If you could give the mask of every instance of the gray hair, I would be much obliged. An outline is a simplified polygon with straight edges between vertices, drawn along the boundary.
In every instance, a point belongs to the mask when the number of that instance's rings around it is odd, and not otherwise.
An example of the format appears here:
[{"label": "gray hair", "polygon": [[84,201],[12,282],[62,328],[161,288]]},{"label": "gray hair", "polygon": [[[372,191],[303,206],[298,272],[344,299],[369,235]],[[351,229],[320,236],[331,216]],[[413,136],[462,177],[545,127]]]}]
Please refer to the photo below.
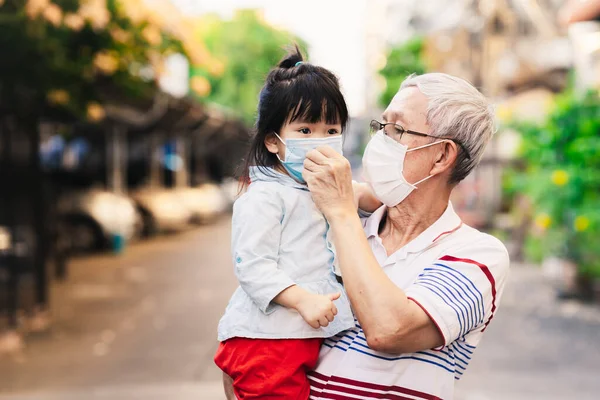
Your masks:
[{"label": "gray hair", "polygon": [[459,153],[448,183],[454,184],[461,181],[479,164],[487,144],[495,133],[495,118],[493,109],[484,95],[468,82],[462,79],[443,73],[428,73],[421,75],[411,75],[404,80],[399,91],[411,87],[416,87],[428,98],[427,121],[430,127],[432,135],[455,139],[463,145],[468,152],[471,158],[467,158],[464,150]]}]

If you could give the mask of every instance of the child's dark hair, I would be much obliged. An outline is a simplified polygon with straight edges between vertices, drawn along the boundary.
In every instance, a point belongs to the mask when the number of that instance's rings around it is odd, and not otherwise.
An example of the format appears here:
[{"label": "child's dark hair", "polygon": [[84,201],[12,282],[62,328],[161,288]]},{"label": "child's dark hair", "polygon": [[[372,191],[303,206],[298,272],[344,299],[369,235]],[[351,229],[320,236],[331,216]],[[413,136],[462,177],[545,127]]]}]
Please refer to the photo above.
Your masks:
[{"label": "child's dark hair", "polygon": [[296,46],[268,75],[265,84],[260,93],[255,131],[248,154],[245,161],[242,179],[243,184],[249,184],[249,170],[251,166],[265,167],[272,167],[280,163],[276,155],[268,151],[264,143],[267,136],[275,132],[279,133],[285,123],[300,120],[315,123],[323,120],[329,124],[341,124],[343,130],[348,122],[348,110],[336,76],[327,69],[304,62],[300,49]]}]

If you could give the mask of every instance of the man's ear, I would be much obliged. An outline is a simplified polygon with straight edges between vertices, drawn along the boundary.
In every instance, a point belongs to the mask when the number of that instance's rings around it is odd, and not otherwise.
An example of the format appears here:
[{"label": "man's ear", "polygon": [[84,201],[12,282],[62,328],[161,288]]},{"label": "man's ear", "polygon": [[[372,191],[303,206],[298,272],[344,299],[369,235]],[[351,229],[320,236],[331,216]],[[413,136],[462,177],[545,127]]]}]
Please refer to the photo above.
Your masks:
[{"label": "man's ear", "polygon": [[264,140],[264,143],[268,151],[274,154],[278,154],[279,150],[278,147],[278,143],[279,139],[272,133],[268,133],[270,134],[267,134]]},{"label": "man's ear", "polygon": [[440,146],[440,151],[436,153],[436,157],[434,161],[434,165],[431,174],[438,174],[443,172],[452,168],[457,158],[459,149],[457,145],[452,141],[448,140]]}]

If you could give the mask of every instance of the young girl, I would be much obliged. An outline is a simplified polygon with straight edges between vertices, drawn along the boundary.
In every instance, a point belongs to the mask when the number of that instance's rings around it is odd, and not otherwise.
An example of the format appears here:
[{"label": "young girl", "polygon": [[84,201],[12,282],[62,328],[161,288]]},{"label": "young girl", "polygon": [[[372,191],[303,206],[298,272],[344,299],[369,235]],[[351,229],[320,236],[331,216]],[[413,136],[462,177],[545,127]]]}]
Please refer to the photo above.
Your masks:
[{"label": "young girl", "polygon": [[[342,153],[342,132],[348,120],[348,111],[336,77],[324,68],[302,62],[302,55],[297,51],[284,59],[270,73],[260,94],[255,136],[246,162],[245,178],[250,184],[247,191],[234,204],[232,223],[232,250],[236,276],[240,284],[231,299],[218,328],[219,347],[214,361],[233,381],[234,392],[238,399],[308,399],[310,389],[306,373],[315,367],[322,340],[354,326],[354,320],[348,299],[334,272],[335,252],[329,236],[327,222],[314,204],[302,175],[305,153],[319,146],[327,145]],[[381,204],[361,186],[358,202],[363,210],[373,211]]]}]

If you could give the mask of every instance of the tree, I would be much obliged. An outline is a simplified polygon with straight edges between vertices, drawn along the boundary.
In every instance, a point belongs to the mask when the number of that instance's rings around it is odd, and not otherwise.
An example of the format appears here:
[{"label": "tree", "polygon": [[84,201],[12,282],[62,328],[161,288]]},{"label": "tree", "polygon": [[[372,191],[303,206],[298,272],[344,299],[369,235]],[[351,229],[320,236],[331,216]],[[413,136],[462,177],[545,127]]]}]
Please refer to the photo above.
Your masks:
[{"label": "tree", "polygon": [[425,73],[426,69],[422,59],[422,55],[424,46],[422,38],[416,37],[391,49],[387,59],[386,65],[378,72],[385,79],[386,85],[385,89],[380,97],[380,103],[384,108],[388,105],[398,90],[403,80],[412,73],[421,74]]},{"label": "tree", "polygon": [[255,10],[244,10],[238,12],[232,20],[224,21],[213,15],[203,19],[200,25],[203,29],[199,32],[210,53],[218,62],[208,67],[197,67],[192,69],[191,85],[195,92],[206,96],[206,100],[229,108],[249,123],[254,122],[258,99],[258,94],[270,69],[282,58],[286,46],[298,44],[301,49],[305,50],[307,46],[302,40],[285,31],[277,29],[264,22]]},{"label": "tree", "polygon": [[153,66],[154,74],[159,70],[163,57],[174,52],[185,53],[181,42],[142,14],[136,19],[129,18],[123,0],[6,0],[0,4],[0,51],[3,55],[0,65],[0,111],[33,120],[43,115],[63,116],[73,118],[87,117],[91,122],[103,119],[102,96],[108,91],[116,95],[129,98],[150,97],[156,91],[156,84],[148,74],[149,66]]}]

